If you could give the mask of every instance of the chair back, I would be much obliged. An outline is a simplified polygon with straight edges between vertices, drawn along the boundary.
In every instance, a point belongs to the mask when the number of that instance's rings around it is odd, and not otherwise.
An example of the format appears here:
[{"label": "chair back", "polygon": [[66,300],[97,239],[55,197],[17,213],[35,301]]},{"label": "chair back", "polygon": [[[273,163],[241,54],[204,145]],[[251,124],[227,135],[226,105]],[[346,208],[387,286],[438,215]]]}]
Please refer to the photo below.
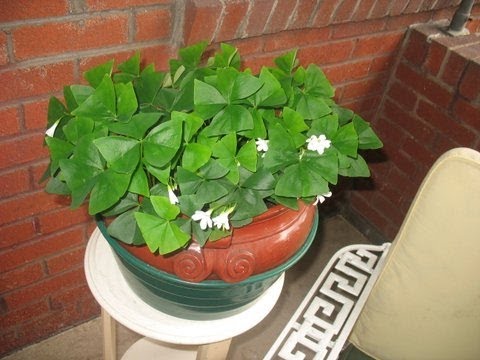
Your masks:
[{"label": "chair back", "polygon": [[367,354],[377,359],[436,359],[480,359],[480,153],[472,149],[458,148],[447,152],[435,162],[420,187],[388,254],[386,265],[372,291],[349,339],[354,345]]}]

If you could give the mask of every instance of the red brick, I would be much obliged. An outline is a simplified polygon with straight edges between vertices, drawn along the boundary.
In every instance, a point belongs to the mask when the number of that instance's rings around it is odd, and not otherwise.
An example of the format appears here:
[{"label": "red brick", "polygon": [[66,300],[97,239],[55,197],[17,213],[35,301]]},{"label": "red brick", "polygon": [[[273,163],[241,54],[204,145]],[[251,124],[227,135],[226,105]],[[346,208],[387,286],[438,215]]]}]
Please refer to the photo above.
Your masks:
[{"label": "red brick", "polygon": [[453,106],[453,113],[457,119],[463,122],[477,131],[480,131],[480,106],[472,104],[472,103],[461,98],[458,98],[455,102]]},{"label": "red brick", "polygon": [[245,36],[255,36],[264,34],[266,22],[270,16],[271,12],[273,8],[274,0],[256,0],[253,4],[251,10],[248,12],[250,13],[245,31]]},{"label": "red brick", "polygon": [[445,57],[446,64],[440,74],[440,79],[450,86],[457,87],[458,83],[463,72],[467,64],[467,60],[453,51],[449,51]]},{"label": "red brick", "polygon": [[371,77],[347,84],[344,88],[342,96],[342,100],[349,99],[359,98],[365,96],[366,94],[371,95],[385,92],[384,91],[384,85],[386,81],[386,77],[380,77]]},{"label": "red brick", "polygon": [[84,246],[67,252],[60,253],[46,260],[47,268],[49,274],[54,274],[75,268],[83,265],[85,250]]},{"label": "red brick", "polygon": [[340,23],[349,21],[352,17],[355,10],[358,6],[362,6],[359,4],[359,0],[344,0],[337,8],[334,15],[333,20],[334,23]]},{"label": "red brick", "polygon": [[356,79],[359,79],[367,76],[369,71],[370,64],[370,60],[365,60],[361,61],[357,61],[353,63],[347,63],[339,65],[325,67],[324,70],[329,80],[334,84],[339,84]]},{"label": "red brick", "polygon": [[316,4],[314,1],[308,0],[299,0],[297,7],[295,11],[294,17],[289,27],[291,29],[303,29],[307,27],[310,23],[310,19],[312,18]]},{"label": "red brick", "polygon": [[398,80],[403,82],[403,83],[411,85],[412,89],[425,97],[434,103],[447,108],[452,98],[452,94],[445,88],[436,82],[429,78],[424,77],[424,76],[408,66],[402,63],[400,63],[397,68],[395,76]]},{"label": "red brick", "polygon": [[476,99],[480,94],[480,64],[472,61],[470,61],[461,80],[459,87],[459,93],[467,99],[472,100]]},{"label": "red brick", "polygon": [[387,99],[384,106],[384,115],[392,121],[397,123],[401,127],[405,130],[417,141],[427,146],[433,143],[435,131],[429,124],[429,119],[424,120],[417,118],[402,110],[402,108]]},{"label": "red brick", "polygon": [[387,93],[390,98],[400,105],[401,105],[403,110],[409,111],[413,111],[416,105],[417,101],[417,97],[414,91],[410,88],[405,86],[399,81],[395,81],[391,86]]},{"label": "red brick", "polygon": [[373,7],[375,4],[376,0],[362,0],[356,10],[352,18],[353,21],[358,22],[366,20]]},{"label": "red brick", "polygon": [[135,18],[136,28],[135,41],[141,41],[163,39],[167,38],[171,35],[172,29],[172,15],[169,9],[157,9],[153,10],[149,9],[147,10],[141,10],[137,13]]},{"label": "red brick", "polygon": [[403,32],[410,26],[413,24],[429,22],[431,18],[431,12],[423,12],[421,13],[413,13],[406,16],[392,16],[387,18],[386,26],[386,30],[399,30]]},{"label": "red brick", "polygon": [[319,65],[332,64],[338,64],[350,58],[355,43],[351,40],[347,40],[345,41],[341,41],[324,43],[320,45],[301,48],[298,52],[298,57],[303,65],[304,64],[315,63]]},{"label": "red brick", "polygon": [[384,29],[385,22],[383,19],[373,20],[363,21],[359,23],[357,22],[348,22],[334,26],[332,32],[332,38],[340,38],[357,37],[361,35],[369,35],[380,32]]},{"label": "red brick", "polygon": [[225,8],[222,22],[215,39],[216,42],[220,42],[235,39],[243,22],[247,12],[248,8],[248,4],[245,0],[241,2],[228,2],[225,4]]},{"label": "red brick", "polygon": [[68,0],[37,0],[33,1],[29,0],[17,0],[13,1],[9,0],[0,0],[0,23],[40,18],[68,15]]},{"label": "red brick", "polygon": [[43,132],[6,140],[0,143],[0,163],[1,168],[7,168],[14,165],[17,165],[44,158],[48,156],[48,152],[43,145],[44,137]]},{"label": "red brick", "polygon": [[423,0],[423,2],[420,7],[420,11],[424,11],[431,10],[435,5],[437,1],[438,0]]},{"label": "red brick", "polygon": [[0,109],[0,124],[1,122],[0,131],[0,136],[4,136],[18,134],[20,131],[20,118],[19,113],[17,107],[9,107]]},{"label": "red brick", "polygon": [[343,103],[342,101],[341,105],[353,111],[366,119],[373,118],[375,116],[381,100],[381,95],[378,96],[358,98],[353,101]]},{"label": "red brick", "polygon": [[411,63],[419,66],[423,64],[426,55],[429,47],[424,34],[414,30],[409,33],[407,40],[407,45],[402,56],[406,59]]},{"label": "red brick", "polygon": [[402,14],[405,8],[409,1],[410,0],[397,0],[393,2],[392,2],[389,13],[390,16],[396,16]]},{"label": "red brick", "polygon": [[29,130],[35,130],[42,129],[42,130],[46,129],[48,113],[48,107],[49,99],[26,103],[23,104],[24,108],[24,120],[25,128]]},{"label": "red brick", "polygon": [[32,262],[40,260],[45,257],[50,256],[64,250],[83,244],[85,240],[85,232],[83,227],[78,226],[70,230],[59,233],[52,236],[44,237],[40,239],[14,248],[0,253],[2,271],[8,271]]},{"label": "red brick", "polygon": [[22,267],[11,271],[5,272],[0,274],[0,293],[3,293],[29,285],[38,281],[44,277],[45,275],[41,264],[37,262],[38,263],[28,264]]},{"label": "red brick", "polygon": [[[6,65],[9,61],[8,57],[7,40],[7,36],[4,32],[0,32],[0,66]],[[1,8],[1,3],[0,6]]]},{"label": "red brick", "polygon": [[37,216],[39,231],[42,234],[49,234],[54,232],[60,230],[66,229],[74,225],[85,223],[92,220],[92,216],[88,214],[88,209],[86,205],[85,205],[77,209],[63,208],[57,209],[53,211],[46,214],[41,214]]},{"label": "red brick", "polygon": [[48,194],[42,190],[38,192],[30,193],[5,200],[0,201],[0,225],[4,225],[19,219],[25,218],[47,211],[64,206],[68,205],[70,199],[64,196]]},{"label": "red brick", "polygon": [[377,56],[372,59],[372,63],[371,64],[369,73],[372,74],[384,72],[388,71],[391,69],[395,62],[396,57],[391,54],[389,54],[385,56]]},{"label": "red brick", "polygon": [[55,292],[64,288],[66,289],[74,287],[81,283],[85,283],[85,277],[83,267],[78,267],[77,269],[55,276],[47,278],[32,285],[15,291],[4,296],[8,306],[21,306],[41,299]]},{"label": "red brick", "polygon": [[40,182],[49,164],[49,160],[45,159],[44,161],[37,162],[29,167],[30,177],[32,181],[31,185],[32,185],[33,190],[37,190],[41,189],[44,190],[46,183],[46,181],[44,181]]},{"label": "red brick", "polygon": [[369,15],[369,18],[380,18],[386,16],[389,12],[389,8],[392,2],[393,1],[387,0],[377,0]]},{"label": "red brick", "polygon": [[262,55],[248,56],[244,56],[242,66],[245,68],[249,68],[253,71],[252,72],[256,74],[260,72],[261,68],[264,66],[271,66],[274,64],[274,60],[277,56],[276,55],[268,54],[264,54]]},{"label": "red brick", "polygon": [[476,138],[474,133],[447,114],[436,106],[430,104],[425,101],[420,101],[417,111],[418,116],[422,117],[425,121],[431,123],[440,133],[448,134],[451,139],[463,146],[472,146]]},{"label": "red brick", "polygon": [[14,326],[20,323],[24,322],[29,319],[34,319],[43,315],[49,312],[49,307],[47,302],[44,298],[40,301],[19,308],[19,306],[13,306],[11,310],[4,316],[1,317],[2,327],[6,328]]},{"label": "red brick", "polygon": [[[410,176],[414,175],[417,171],[417,164],[415,158],[413,158],[404,153],[403,149],[399,149],[394,145],[390,148],[388,143],[385,146],[386,151],[388,154],[389,160],[393,163],[395,167],[403,173]],[[389,179],[385,179],[385,188],[388,190],[381,189],[382,193],[385,193],[387,197],[396,202],[399,203],[405,192],[398,188],[396,184],[390,183]]]},{"label": "red brick", "polygon": [[405,15],[407,13],[416,13],[420,7],[424,0],[410,0],[404,11]]},{"label": "red brick", "polygon": [[9,172],[0,174],[0,198],[6,198],[30,190],[30,179],[29,172],[27,168],[21,168],[14,171]]},{"label": "red brick", "polygon": [[279,0],[276,4],[275,8],[273,12],[267,25],[266,32],[269,33],[275,33],[286,29],[290,18],[295,8],[296,2],[289,0]]},{"label": "red brick", "polygon": [[32,219],[26,219],[9,225],[0,227],[0,249],[13,246],[29,240],[36,236],[36,232],[34,223]]},{"label": "red brick", "polygon": [[169,60],[174,57],[176,57],[176,52],[168,45],[159,45],[153,46],[146,47],[139,49],[141,53],[142,62],[142,66],[153,63],[155,66],[156,70],[162,71],[166,71],[169,67]]},{"label": "red brick", "polygon": [[17,29],[12,32],[15,59],[24,60],[46,55],[61,54],[71,51],[100,48],[112,45],[118,45],[126,43],[128,39],[128,19],[126,15],[112,15],[101,17],[89,17],[88,19],[76,22],[54,23],[32,26],[25,26]]},{"label": "red brick", "polygon": [[122,9],[123,8],[134,8],[137,6],[153,5],[162,4],[173,4],[175,0],[100,0],[102,1],[96,0],[86,0],[87,5],[89,9],[94,10]]},{"label": "red brick", "polygon": [[461,145],[459,143],[454,141],[448,134],[438,134],[438,135],[435,142],[433,148],[432,146],[432,151],[436,153],[437,154],[442,154],[447,151],[454,148],[458,147]]},{"label": "red brick", "polygon": [[286,31],[264,37],[265,41],[264,52],[284,51],[288,51],[294,48],[298,48],[311,45],[317,43],[321,43],[329,39],[330,31],[328,28],[323,28],[319,29],[309,29]]},{"label": "red brick", "polygon": [[356,191],[351,194],[350,202],[353,209],[359,214],[366,219],[374,226],[382,232],[382,229],[384,229],[389,225],[389,221],[379,212],[371,206],[370,200],[361,195],[360,191]]},{"label": "red brick", "polygon": [[334,13],[340,4],[340,2],[335,0],[323,0],[317,10],[315,16],[313,23],[315,27],[320,27],[328,25],[332,23]]},{"label": "red brick", "polygon": [[186,2],[186,7],[184,23],[184,37],[186,46],[202,41],[211,41],[213,38],[217,27],[217,23],[221,17],[222,7],[220,2],[209,0],[207,1],[203,0],[190,0]]},{"label": "red brick", "polygon": [[406,131],[398,124],[391,120],[383,116],[383,109],[382,112],[382,116],[376,125],[375,130],[379,137],[381,138],[385,145],[390,143],[398,148],[403,147],[406,139],[408,135]]},{"label": "red brick", "polygon": [[50,301],[52,309],[63,309],[73,304],[77,303],[79,299],[83,299],[83,301],[90,300],[95,303],[95,301],[86,283],[82,283],[84,284],[79,284],[79,286],[56,292],[50,296]]},{"label": "red brick", "polygon": [[404,34],[398,33],[386,33],[386,34],[371,36],[365,38],[361,38],[357,41],[353,55],[356,57],[390,53],[396,51],[400,44]]},{"label": "red brick", "polygon": [[424,68],[428,71],[433,75],[436,76],[439,72],[443,65],[446,60],[445,58],[447,53],[447,49],[436,42],[431,42],[424,64]]},{"label": "red brick", "polygon": [[74,80],[74,68],[72,62],[63,62],[65,63],[50,64],[25,68],[8,70],[0,73],[0,83],[10,85],[0,87],[0,102],[22,98],[46,94],[57,91],[62,90],[65,84],[71,84]]},{"label": "red brick", "polygon": [[401,225],[405,215],[399,208],[397,203],[393,202],[388,199],[380,192],[376,192],[371,201],[371,206],[373,206],[377,211],[381,213],[388,218],[390,222],[392,222],[396,225]]}]

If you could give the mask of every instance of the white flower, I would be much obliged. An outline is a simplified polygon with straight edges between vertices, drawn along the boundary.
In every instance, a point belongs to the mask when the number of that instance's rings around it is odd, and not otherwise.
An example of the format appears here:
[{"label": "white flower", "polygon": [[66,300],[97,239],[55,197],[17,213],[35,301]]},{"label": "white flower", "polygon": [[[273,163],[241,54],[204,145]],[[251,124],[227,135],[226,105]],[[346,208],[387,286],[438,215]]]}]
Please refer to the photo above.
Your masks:
[{"label": "white flower", "polygon": [[226,210],[222,212],[217,216],[213,219],[214,226],[215,226],[219,229],[224,229],[229,230],[230,226],[228,217],[230,213],[234,210],[234,207],[231,207]]},{"label": "white flower", "polygon": [[322,134],[318,136],[313,135],[308,139],[306,141],[308,145],[307,144],[307,149],[313,151],[317,151],[319,155],[323,154],[325,150],[331,146],[331,141],[327,139],[325,135],[323,134]]},{"label": "white flower", "polygon": [[200,227],[202,230],[206,230],[208,226],[208,228],[212,228],[212,226],[213,226],[211,217],[212,209],[209,210],[205,212],[200,210],[195,211],[195,212],[191,218],[195,221],[200,221]]},{"label": "white flower", "polygon": [[51,127],[46,130],[45,134],[50,137],[53,137],[57,126],[58,126],[60,120],[57,120]]},{"label": "white flower", "polygon": [[312,204],[317,206],[318,202],[322,203],[327,199],[325,198],[330,197],[332,196],[332,192],[328,192],[321,195],[317,195],[315,202]]},{"label": "white flower", "polygon": [[169,200],[172,205],[178,204],[179,202],[179,200],[177,196],[175,195],[174,190],[172,186],[168,185],[168,194]]},{"label": "white flower", "polygon": [[257,147],[257,151],[262,152],[267,152],[268,150],[268,144],[269,140],[266,140],[258,138],[256,142]]}]

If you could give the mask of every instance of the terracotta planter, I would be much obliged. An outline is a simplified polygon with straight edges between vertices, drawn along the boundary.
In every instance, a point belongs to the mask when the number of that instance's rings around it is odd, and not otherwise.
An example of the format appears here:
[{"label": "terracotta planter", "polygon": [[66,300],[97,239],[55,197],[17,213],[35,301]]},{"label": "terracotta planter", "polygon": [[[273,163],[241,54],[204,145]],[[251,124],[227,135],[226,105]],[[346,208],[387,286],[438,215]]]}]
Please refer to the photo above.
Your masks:
[{"label": "terracotta planter", "polygon": [[[167,257],[153,256],[146,247],[127,246],[110,237],[103,222],[98,223],[99,228],[116,253],[121,270],[129,284],[139,296],[153,307],[172,315],[192,319],[218,318],[227,316],[240,310],[258,297],[274,283],[282,273],[292,266],[303,256],[310,246],[315,236],[318,224],[318,214],[315,206],[301,206],[298,212],[282,207],[274,207],[264,214],[256,218],[254,222],[246,227],[235,229],[232,237],[223,239],[203,249],[193,244],[184,254],[180,253]],[[175,274],[195,274],[194,281],[184,280]],[[158,265],[163,266],[167,271],[158,269]],[[198,282],[201,277],[209,279]],[[141,257],[149,258],[145,262]]]},{"label": "terracotta planter", "polygon": [[253,275],[262,273],[274,268],[287,260],[297,252],[305,241],[312,227],[316,207],[300,202],[298,212],[279,205],[271,208],[265,213],[255,218],[251,224],[233,230],[232,236],[214,242],[210,242],[203,248],[197,243],[193,241],[187,249],[168,256],[153,255],[146,246],[132,246],[125,244],[121,244],[126,250],[146,263],[154,267],[175,275],[184,280],[194,282],[206,280],[220,279],[227,282],[236,282],[244,280]]}]

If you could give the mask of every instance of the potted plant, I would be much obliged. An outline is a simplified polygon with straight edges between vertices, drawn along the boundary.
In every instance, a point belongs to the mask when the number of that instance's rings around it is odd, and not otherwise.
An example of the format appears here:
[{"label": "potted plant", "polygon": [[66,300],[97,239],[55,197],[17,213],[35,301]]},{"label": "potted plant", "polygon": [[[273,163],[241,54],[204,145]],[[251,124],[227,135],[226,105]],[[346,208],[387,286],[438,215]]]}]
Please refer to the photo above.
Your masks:
[{"label": "potted plant", "polygon": [[[45,140],[50,153],[46,190],[51,193],[69,195],[74,208],[88,200],[89,213],[109,220],[108,231],[104,222],[98,223],[105,236],[121,257],[140,252],[151,254],[144,271],[157,263],[191,282],[225,277],[220,270],[213,273],[208,259],[194,255],[211,248],[220,251],[234,247],[232,237],[243,238],[242,229],[257,225],[255,232],[266,227],[265,215],[273,212],[273,217],[287,216],[288,225],[298,218],[296,232],[301,231],[300,243],[289,246],[270,241],[257,247],[276,261],[272,267],[281,267],[281,263],[293,257],[295,262],[307,248],[306,239],[312,239],[316,228],[315,205],[331,195],[330,186],[336,184],[339,176],[364,177],[370,175],[368,167],[358,150],[379,148],[383,145],[368,123],[351,111],[338,106],[333,100],[334,90],[321,69],[316,65],[298,66],[295,50],[277,58],[273,67],[264,67],[257,76],[248,69],[242,71],[238,49],[222,43],[220,49],[205,62],[206,42],[180,49],[178,59],[170,61],[169,72],[157,72],[151,64],[142,69],[139,53],[114,68],[113,60],[84,72],[88,85],[73,85],[64,87],[64,103],[53,96],[49,102],[48,127]],[[250,251],[237,250],[241,277],[225,276],[226,282],[236,282],[258,273],[249,268]],[[202,263],[201,274],[188,275],[194,261]],[[195,258],[172,261],[189,251]],[[182,261],[187,263],[187,271],[174,271]],[[284,224],[274,238],[288,231]],[[288,246],[290,253],[275,256]],[[260,267],[262,272],[272,270],[268,266]]]}]

